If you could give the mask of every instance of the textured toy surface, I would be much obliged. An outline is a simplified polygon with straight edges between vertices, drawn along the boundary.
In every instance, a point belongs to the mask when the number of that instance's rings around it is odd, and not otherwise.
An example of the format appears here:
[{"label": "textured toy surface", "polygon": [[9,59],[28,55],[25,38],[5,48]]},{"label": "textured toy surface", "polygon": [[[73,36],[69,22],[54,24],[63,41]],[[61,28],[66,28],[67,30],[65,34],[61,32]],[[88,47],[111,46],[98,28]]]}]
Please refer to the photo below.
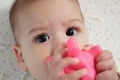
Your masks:
[{"label": "textured toy surface", "polygon": [[[72,38],[68,40],[67,45],[67,53],[65,53],[65,56],[64,54],[63,58],[68,57],[78,58],[79,59],[79,63],[75,65],[70,65],[64,69],[64,72],[67,74],[72,72],[76,70],[83,69],[81,68],[86,68],[88,70],[88,74],[81,79],[79,80],[95,80],[95,78],[96,72],[94,67],[95,61],[94,61],[97,56],[102,52],[102,49],[97,45],[93,47],[88,51],[84,50],[80,50],[80,48],[79,48],[77,43],[75,39]],[[53,57],[49,57],[48,60],[48,64],[52,58]]]}]

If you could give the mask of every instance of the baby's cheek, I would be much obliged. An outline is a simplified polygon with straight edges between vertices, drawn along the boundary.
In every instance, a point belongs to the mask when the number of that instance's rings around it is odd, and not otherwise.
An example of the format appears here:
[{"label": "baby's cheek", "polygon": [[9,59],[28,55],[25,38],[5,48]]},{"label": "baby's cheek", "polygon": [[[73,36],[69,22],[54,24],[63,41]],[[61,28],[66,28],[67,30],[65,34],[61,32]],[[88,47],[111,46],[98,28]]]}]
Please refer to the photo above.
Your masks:
[{"label": "baby's cheek", "polygon": [[81,40],[83,41],[79,40],[78,39],[79,48],[82,49],[88,44],[88,41],[86,40]]},{"label": "baby's cheek", "polygon": [[29,52],[31,53],[31,55],[38,59],[39,59],[43,60],[49,56],[51,51],[49,47],[38,45],[37,45],[32,48],[31,49]]},{"label": "baby's cheek", "polygon": [[[46,60],[40,57],[39,58],[39,54],[38,56],[32,56],[30,60],[29,58],[26,63],[27,63],[27,66],[29,70],[35,78],[39,79],[40,78],[41,79],[46,77],[42,77],[46,75],[45,74],[47,75],[47,67],[45,61]],[[44,74],[44,75],[43,76],[43,74]],[[46,79],[45,78],[45,80],[46,80]]]},{"label": "baby's cheek", "polygon": [[83,34],[77,36],[77,39],[76,39],[79,45],[79,48],[82,49],[85,45],[89,44],[89,40],[87,34],[83,33]]}]

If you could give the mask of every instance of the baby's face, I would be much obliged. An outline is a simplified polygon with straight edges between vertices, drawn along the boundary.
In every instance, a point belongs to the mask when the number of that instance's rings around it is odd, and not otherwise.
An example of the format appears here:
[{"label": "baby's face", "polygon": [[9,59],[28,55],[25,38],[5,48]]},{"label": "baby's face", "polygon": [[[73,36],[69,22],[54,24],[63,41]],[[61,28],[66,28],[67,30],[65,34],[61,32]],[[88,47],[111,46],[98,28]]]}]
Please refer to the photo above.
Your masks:
[{"label": "baby's face", "polygon": [[[79,7],[76,2],[72,2],[72,0],[48,0],[44,1],[38,1],[34,2],[31,4],[24,10],[27,10],[23,13],[26,13],[20,17],[20,26],[21,26],[19,30],[20,32],[19,36],[20,44],[17,49],[19,49],[18,53],[22,53],[22,57],[21,55],[22,60],[24,60],[25,65],[24,67],[22,66],[21,68],[28,68],[28,69],[37,79],[46,80],[45,78],[47,77],[48,73],[46,61],[47,57],[51,55],[58,54],[64,50],[65,50],[67,40],[72,37],[77,39],[77,40],[81,49],[82,48],[87,44],[88,44],[88,38],[85,26],[80,12]],[[20,62],[20,59],[19,60]]]}]

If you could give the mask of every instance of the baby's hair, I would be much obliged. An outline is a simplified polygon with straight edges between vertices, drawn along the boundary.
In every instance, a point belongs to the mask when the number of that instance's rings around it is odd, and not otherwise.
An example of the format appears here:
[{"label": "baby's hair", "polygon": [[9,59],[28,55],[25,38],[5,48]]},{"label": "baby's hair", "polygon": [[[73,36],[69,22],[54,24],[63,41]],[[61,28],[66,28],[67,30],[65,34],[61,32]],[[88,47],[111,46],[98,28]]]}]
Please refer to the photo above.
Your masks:
[{"label": "baby's hair", "polygon": [[17,32],[16,32],[18,28],[19,24],[19,23],[18,19],[19,21],[18,16],[20,16],[20,13],[19,12],[23,11],[27,5],[34,1],[38,1],[36,0],[16,0],[13,4],[10,10],[9,16],[11,28],[13,33],[14,37],[16,43],[19,43],[19,40],[17,38]]},{"label": "baby's hair", "polygon": [[[10,25],[11,25],[12,30],[14,37],[16,43],[18,44],[19,43],[18,35],[17,34],[19,33],[17,31],[18,31],[18,27],[19,27],[19,17],[20,17],[20,12],[24,11],[27,5],[31,4],[32,2],[35,2],[35,1],[44,1],[44,0],[16,0],[13,4],[10,10],[10,13],[9,13]],[[73,3],[77,3],[79,7],[79,3],[78,0],[69,0],[72,1]],[[81,12],[81,15],[84,22],[84,19],[82,14],[82,12]],[[81,11],[81,10],[80,10]]]}]

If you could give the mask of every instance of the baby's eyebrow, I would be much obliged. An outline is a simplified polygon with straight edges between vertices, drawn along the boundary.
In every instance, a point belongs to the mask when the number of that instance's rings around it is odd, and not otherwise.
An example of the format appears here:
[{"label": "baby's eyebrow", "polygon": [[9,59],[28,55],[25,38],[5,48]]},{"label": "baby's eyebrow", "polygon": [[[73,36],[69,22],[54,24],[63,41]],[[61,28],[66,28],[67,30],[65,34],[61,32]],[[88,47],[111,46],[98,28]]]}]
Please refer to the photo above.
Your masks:
[{"label": "baby's eyebrow", "polygon": [[[47,30],[49,28],[46,26],[39,26],[41,27],[36,27],[32,29],[28,32],[28,36],[29,35],[37,31]],[[65,23],[70,24],[72,22],[76,22],[83,23],[83,21],[81,19],[77,18],[73,19],[67,21],[62,24],[65,25],[67,24]]]},{"label": "baby's eyebrow", "polygon": [[41,27],[36,27],[32,29],[28,32],[28,36],[29,35],[37,31],[46,30],[48,28],[44,26]]},{"label": "baby's eyebrow", "polygon": [[80,19],[77,18],[73,19],[72,19],[68,21],[68,23],[75,22],[76,22],[76,21],[81,23],[84,22]]},{"label": "baby's eyebrow", "polygon": [[64,22],[63,25],[66,25],[71,23],[74,22],[84,23],[81,19],[77,18],[73,19],[71,19],[67,21]]}]

